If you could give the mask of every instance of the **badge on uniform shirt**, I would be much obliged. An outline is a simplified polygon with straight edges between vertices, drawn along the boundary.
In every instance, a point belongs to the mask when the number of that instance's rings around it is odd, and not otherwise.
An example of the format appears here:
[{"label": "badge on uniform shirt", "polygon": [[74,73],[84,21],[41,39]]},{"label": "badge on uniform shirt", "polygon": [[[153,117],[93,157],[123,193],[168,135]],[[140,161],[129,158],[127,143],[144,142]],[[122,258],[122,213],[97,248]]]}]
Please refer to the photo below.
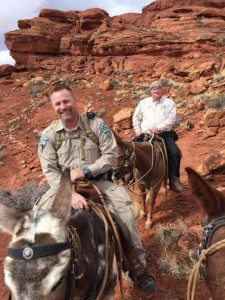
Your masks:
[{"label": "badge on uniform shirt", "polygon": [[44,148],[47,142],[48,138],[44,135],[42,134],[40,138],[39,145],[42,151],[43,151]]},{"label": "badge on uniform shirt", "polygon": [[112,135],[111,131],[108,127],[105,122],[102,122],[99,127],[100,131],[101,131],[105,134],[110,138],[112,137]]}]

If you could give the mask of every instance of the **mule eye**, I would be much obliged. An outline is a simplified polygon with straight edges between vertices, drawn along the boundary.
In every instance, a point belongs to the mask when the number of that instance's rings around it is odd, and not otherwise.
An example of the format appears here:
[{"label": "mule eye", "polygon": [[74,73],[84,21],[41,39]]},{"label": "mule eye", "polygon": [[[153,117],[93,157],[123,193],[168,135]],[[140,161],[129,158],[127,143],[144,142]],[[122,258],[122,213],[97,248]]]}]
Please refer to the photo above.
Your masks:
[{"label": "mule eye", "polygon": [[64,274],[53,287],[51,290],[51,292],[53,292],[60,286],[64,279]]}]

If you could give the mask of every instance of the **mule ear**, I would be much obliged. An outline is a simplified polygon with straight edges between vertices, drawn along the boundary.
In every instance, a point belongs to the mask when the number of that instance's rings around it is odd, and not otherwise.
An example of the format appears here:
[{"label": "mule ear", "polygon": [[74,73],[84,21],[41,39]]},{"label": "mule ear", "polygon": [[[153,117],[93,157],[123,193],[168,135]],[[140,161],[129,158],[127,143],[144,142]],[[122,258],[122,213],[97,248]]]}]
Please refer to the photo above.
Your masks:
[{"label": "mule ear", "polygon": [[5,232],[11,235],[13,235],[14,229],[18,221],[22,218],[24,214],[22,213],[17,212],[14,210],[1,204],[0,205],[0,230]]},{"label": "mule ear", "polygon": [[215,216],[222,212],[221,211],[222,207],[225,206],[225,199],[222,194],[222,193],[217,190],[211,185],[199,174],[196,171],[189,167],[186,167],[185,169],[188,175],[188,179],[191,192],[196,197],[198,202],[200,206],[208,216]]},{"label": "mule ear", "polygon": [[51,210],[51,212],[55,214],[61,219],[65,222],[67,222],[70,211],[71,205],[72,185],[70,177],[70,169],[66,169],[63,173],[61,178],[60,185],[55,197]]}]

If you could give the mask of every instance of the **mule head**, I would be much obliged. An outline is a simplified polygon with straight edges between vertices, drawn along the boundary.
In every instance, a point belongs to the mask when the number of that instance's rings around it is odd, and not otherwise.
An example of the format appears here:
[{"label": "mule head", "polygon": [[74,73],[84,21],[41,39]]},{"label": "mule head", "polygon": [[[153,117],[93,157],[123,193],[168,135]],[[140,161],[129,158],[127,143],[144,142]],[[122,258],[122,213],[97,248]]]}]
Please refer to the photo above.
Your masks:
[{"label": "mule head", "polygon": [[119,154],[116,165],[113,168],[113,178],[115,178],[115,180],[122,179],[122,180],[124,184],[128,184],[133,178],[134,180],[134,173],[135,165],[134,156],[133,158],[134,153],[132,149],[131,150],[130,145],[128,142],[123,150],[119,149]]},{"label": "mule head", "polygon": [[188,178],[190,189],[202,211],[207,217],[208,221],[210,221],[215,218],[225,215],[225,197],[221,192],[217,190],[210,184],[199,174],[196,171],[189,167],[185,168],[185,169],[188,175]]},{"label": "mule head", "polygon": [[[45,211],[41,210],[24,213],[20,213],[16,212],[12,209],[0,205],[0,229],[12,235],[12,239],[9,245],[9,252],[4,265],[5,281],[13,296],[13,299],[20,300],[52,299],[57,300],[64,299],[67,271],[70,259],[70,246],[53,254],[49,249],[54,245],[62,245],[67,244],[68,234],[67,222],[70,209],[71,197],[71,187],[69,171],[68,169],[63,174],[59,189],[54,201],[51,211]],[[45,256],[42,252],[46,253],[51,252]]]}]

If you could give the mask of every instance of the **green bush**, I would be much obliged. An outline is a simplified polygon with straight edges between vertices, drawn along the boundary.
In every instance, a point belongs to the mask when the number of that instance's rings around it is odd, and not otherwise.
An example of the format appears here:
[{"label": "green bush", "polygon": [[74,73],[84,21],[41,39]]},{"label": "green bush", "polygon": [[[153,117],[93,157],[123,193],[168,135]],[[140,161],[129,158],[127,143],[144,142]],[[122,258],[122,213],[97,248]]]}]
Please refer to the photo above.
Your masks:
[{"label": "green bush", "polygon": [[35,86],[33,87],[31,87],[31,89],[30,94],[32,98],[37,98],[37,97],[41,91],[40,89]]}]

